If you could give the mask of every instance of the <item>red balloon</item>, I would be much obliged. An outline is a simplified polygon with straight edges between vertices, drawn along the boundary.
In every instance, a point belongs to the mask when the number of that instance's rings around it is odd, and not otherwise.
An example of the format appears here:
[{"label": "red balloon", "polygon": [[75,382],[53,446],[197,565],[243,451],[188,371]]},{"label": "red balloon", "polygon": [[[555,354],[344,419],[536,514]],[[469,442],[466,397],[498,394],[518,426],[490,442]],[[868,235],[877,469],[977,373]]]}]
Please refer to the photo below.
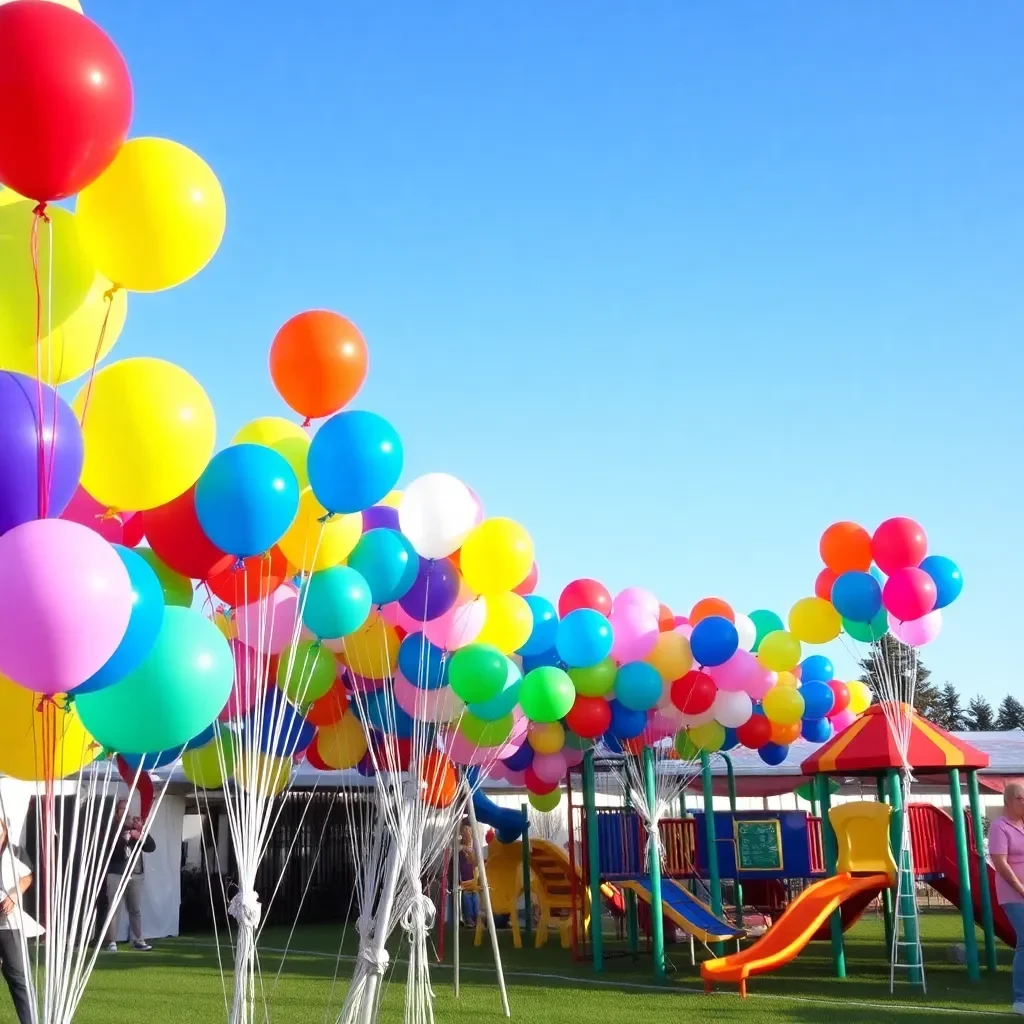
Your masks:
[{"label": "red balloon", "polygon": [[530,792],[536,795],[545,795],[552,792],[558,788],[558,783],[552,784],[539,778],[531,765],[526,768],[524,772],[524,784],[526,789]]},{"label": "red balloon", "polygon": [[342,684],[337,679],[328,693],[314,701],[307,710],[304,716],[309,723],[319,728],[335,724],[342,716],[349,706],[348,696]]},{"label": "red balloon", "polygon": [[524,597],[534,593],[539,580],[539,571],[536,562],[534,562],[526,578],[518,586],[514,588],[514,592]]},{"label": "red balloon", "polygon": [[122,514],[123,524],[123,545],[130,548],[136,548],[145,537],[143,515],[139,512]]},{"label": "red balloon", "polygon": [[317,740],[315,739],[305,751],[305,758],[306,762],[316,769],[322,771],[328,771],[332,770],[322,759],[319,754]]},{"label": "red balloon", "polygon": [[263,599],[283,584],[288,575],[289,564],[282,552],[275,545],[268,554],[251,556],[240,563],[229,560],[227,567],[209,577],[207,584],[214,595],[229,605],[236,607]]},{"label": "red balloon", "polygon": [[563,590],[559,598],[558,606],[559,616],[564,617],[572,611],[582,608],[587,608],[596,610],[607,616],[611,614],[612,600],[610,593],[602,584],[595,580],[587,578],[582,578],[569,583]]},{"label": "red balloon", "polygon": [[607,732],[611,724],[612,712],[609,704],[603,697],[590,697],[578,694],[572,707],[565,717],[565,723],[571,731],[583,738],[596,738]]},{"label": "red balloon", "polygon": [[194,499],[195,484],[186,491],[166,504],[143,512],[145,534],[151,547],[165,564],[177,573],[193,579],[205,580],[232,566],[233,559],[218,548],[207,538],[197,518]]},{"label": "red balloon", "polygon": [[903,517],[896,517],[885,521],[876,529],[871,539],[871,551],[875,562],[881,571],[889,575],[900,569],[919,566],[927,554],[927,537],[922,527],[913,520]]},{"label": "red balloon", "polygon": [[771,740],[772,730],[772,723],[762,715],[753,715],[748,721],[736,729],[736,736],[741,744],[750,749],[758,749]]},{"label": "red balloon", "polygon": [[831,593],[832,587],[837,578],[837,574],[831,569],[826,567],[821,570],[816,578],[814,589],[816,596],[824,600],[831,601]]},{"label": "red balloon", "polygon": [[888,579],[883,588],[882,597],[885,608],[898,620],[903,622],[912,621],[925,615],[933,609],[937,600],[937,589],[934,579],[924,570],[917,567],[907,567],[895,571]]},{"label": "red balloon", "polygon": [[660,632],[665,632],[672,631],[676,625],[676,617],[673,612],[667,605],[660,604],[659,619],[658,623]]},{"label": "red balloon", "polygon": [[831,718],[848,708],[851,697],[849,688],[845,682],[834,679],[828,684],[834,695],[834,703],[827,717]]},{"label": "red balloon", "polygon": [[692,670],[672,683],[670,694],[671,701],[683,714],[698,715],[708,711],[714,702],[717,691],[716,684],[710,675],[697,670]]},{"label": "red balloon", "polygon": [[51,0],[18,0],[0,6],[0,181],[23,195],[43,203],[69,197],[90,184],[110,165],[127,136],[132,114],[132,88],[127,65],[114,43],[92,20]]}]

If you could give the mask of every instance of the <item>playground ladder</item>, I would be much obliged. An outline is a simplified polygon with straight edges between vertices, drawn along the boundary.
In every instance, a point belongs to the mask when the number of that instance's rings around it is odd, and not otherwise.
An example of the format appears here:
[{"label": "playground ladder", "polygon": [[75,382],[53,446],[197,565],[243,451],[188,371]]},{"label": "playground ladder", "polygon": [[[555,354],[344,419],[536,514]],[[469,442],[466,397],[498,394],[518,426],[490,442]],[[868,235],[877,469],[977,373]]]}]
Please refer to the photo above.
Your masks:
[{"label": "playground ladder", "polygon": [[896,900],[890,961],[890,993],[893,991],[899,972],[906,971],[906,978],[899,978],[913,984],[920,984],[923,992],[927,992],[920,932],[920,927],[909,823],[909,815],[904,815],[903,822]]}]

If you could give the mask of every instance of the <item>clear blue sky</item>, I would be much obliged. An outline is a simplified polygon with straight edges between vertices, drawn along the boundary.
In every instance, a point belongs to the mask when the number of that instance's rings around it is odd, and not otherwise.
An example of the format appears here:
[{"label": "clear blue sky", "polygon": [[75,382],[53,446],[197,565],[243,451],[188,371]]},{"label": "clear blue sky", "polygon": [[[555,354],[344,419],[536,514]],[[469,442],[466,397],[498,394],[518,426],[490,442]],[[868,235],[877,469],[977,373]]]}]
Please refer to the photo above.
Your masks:
[{"label": "clear blue sky", "polygon": [[371,347],[371,378],[356,403],[390,417],[407,441],[407,479],[431,469],[455,473],[480,492],[490,512],[520,518],[536,540],[544,593],[554,597],[569,578],[592,574],[612,588],[646,585],[679,611],[706,594],[782,612],[813,587],[820,530],[839,517],[873,525],[894,513],[919,518],[937,550],[961,562],[967,587],[925,659],[937,679],[996,698],[1022,682],[1012,645],[1021,633],[1024,266],[1024,73],[1020,65],[1021,5],[710,2],[407,2],[319,0],[289,4],[180,0],[167,4],[85,1],[127,55],[137,95],[133,133],[171,136],[200,152],[216,170],[228,196],[228,236],[201,277],[167,294],[134,298],[118,355],[153,354],[179,361],[203,383],[217,407],[221,444],[248,418],[285,411],[270,384],[265,358],[276,327],[301,308],[334,307],[361,325]]}]

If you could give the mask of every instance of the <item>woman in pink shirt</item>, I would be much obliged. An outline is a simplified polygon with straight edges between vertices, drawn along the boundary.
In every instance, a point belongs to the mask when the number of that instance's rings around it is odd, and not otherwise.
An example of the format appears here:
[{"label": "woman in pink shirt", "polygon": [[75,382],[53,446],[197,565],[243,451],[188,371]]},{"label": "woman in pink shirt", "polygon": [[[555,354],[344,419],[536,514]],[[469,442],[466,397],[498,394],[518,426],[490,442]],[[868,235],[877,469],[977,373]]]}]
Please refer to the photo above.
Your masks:
[{"label": "woman in pink shirt", "polygon": [[996,895],[998,903],[1003,907],[1016,933],[1017,940],[1013,964],[1013,1011],[1024,1017],[1024,785],[1015,782],[1008,784],[1004,792],[1004,814],[990,825],[988,840],[989,852],[996,874]]}]

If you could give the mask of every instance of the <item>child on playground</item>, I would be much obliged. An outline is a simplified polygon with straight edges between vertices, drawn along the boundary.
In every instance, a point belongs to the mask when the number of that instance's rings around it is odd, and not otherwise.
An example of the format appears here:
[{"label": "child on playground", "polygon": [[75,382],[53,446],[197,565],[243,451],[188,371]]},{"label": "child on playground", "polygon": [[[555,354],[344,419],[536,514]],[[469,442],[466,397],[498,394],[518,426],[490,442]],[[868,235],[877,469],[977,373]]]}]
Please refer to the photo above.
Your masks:
[{"label": "child on playground", "polygon": [[996,894],[998,903],[1003,907],[1016,933],[1016,945],[1013,963],[1013,1012],[1024,1017],[1024,783],[1010,782],[1004,790],[1004,814],[991,824],[989,831],[989,851],[996,874]]},{"label": "child on playground", "polygon": [[462,899],[462,915],[464,927],[475,927],[479,913],[478,870],[471,826],[467,823],[462,825],[459,852],[459,874]]}]

